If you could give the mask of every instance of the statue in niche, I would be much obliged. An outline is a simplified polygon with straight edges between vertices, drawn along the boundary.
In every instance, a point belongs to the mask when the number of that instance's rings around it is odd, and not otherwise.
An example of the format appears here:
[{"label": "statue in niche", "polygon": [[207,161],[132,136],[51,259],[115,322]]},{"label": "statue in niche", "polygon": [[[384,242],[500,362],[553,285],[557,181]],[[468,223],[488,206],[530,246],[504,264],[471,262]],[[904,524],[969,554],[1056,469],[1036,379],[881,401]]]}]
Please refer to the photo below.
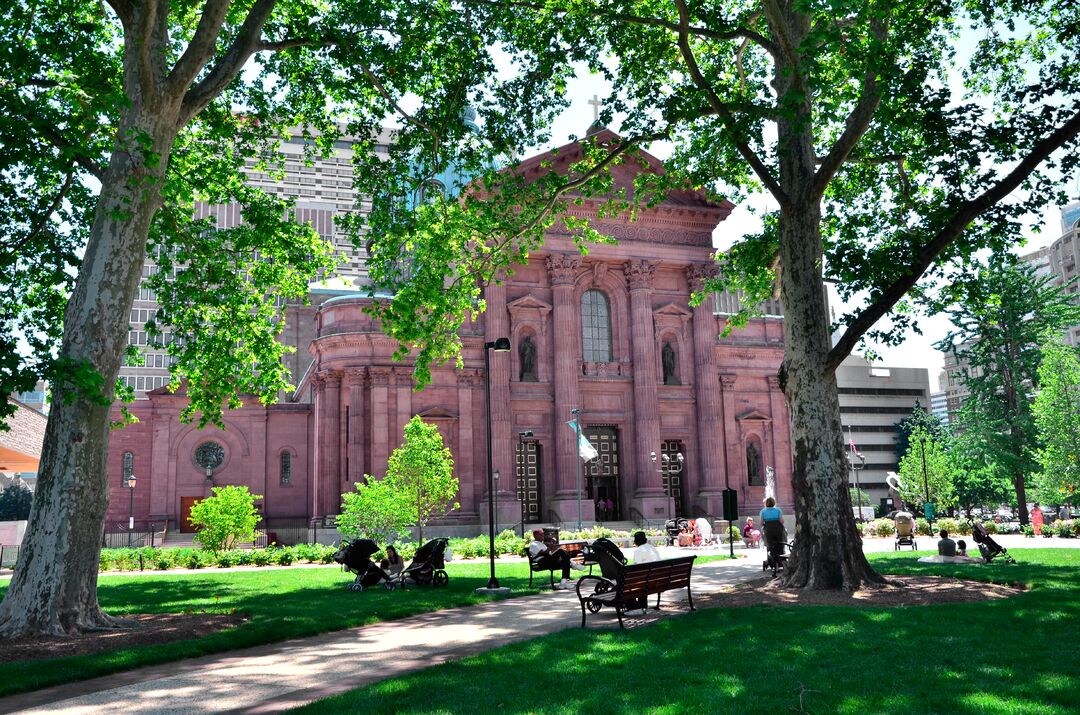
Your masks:
[{"label": "statue in niche", "polygon": [[681,383],[677,375],[676,366],[676,359],[675,352],[670,342],[665,342],[662,347],[661,356],[662,360],[663,380],[663,384],[668,385],[680,385]]},{"label": "statue in niche", "polygon": [[536,347],[531,336],[527,336],[519,343],[519,381],[524,382],[537,382],[538,380],[536,369]]},{"label": "statue in niche", "polygon": [[761,483],[761,455],[756,445],[752,442],[747,445],[746,452],[746,457],[748,480],[748,484],[753,485],[757,485]]}]

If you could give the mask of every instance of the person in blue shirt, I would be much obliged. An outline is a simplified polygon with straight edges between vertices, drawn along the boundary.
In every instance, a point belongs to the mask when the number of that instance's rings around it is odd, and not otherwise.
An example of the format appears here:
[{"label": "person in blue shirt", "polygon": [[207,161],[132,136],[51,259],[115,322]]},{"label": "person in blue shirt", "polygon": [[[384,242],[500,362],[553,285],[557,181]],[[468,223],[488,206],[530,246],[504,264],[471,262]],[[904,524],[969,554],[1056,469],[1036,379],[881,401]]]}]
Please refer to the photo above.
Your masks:
[{"label": "person in blue shirt", "polygon": [[762,524],[768,521],[782,521],[783,512],[776,506],[776,502],[774,498],[770,497],[764,501],[765,506],[760,512],[759,517]]}]

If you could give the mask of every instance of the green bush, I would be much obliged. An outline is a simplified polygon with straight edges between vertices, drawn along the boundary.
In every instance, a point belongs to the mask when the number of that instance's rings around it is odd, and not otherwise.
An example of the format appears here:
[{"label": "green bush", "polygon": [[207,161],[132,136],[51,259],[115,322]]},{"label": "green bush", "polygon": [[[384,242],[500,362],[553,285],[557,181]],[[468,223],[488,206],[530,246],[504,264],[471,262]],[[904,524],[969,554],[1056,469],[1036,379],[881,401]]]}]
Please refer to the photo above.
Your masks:
[{"label": "green bush", "polygon": [[1077,525],[1075,521],[1071,520],[1066,520],[1062,521],[1058,521],[1056,524],[1057,535],[1062,538],[1074,538],[1077,534]]},{"label": "green bush", "polygon": [[921,517],[916,517],[916,533],[919,535],[923,535],[930,536],[930,524],[925,518]]},{"label": "green bush", "polygon": [[872,535],[880,537],[892,537],[895,533],[895,524],[893,520],[885,518],[877,519],[869,523],[868,527]]},{"label": "green bush", "polygon": [[1029,538],[1034,537],[1034,526],[1030,525],[1025,525],[1021,527],[1021,532],[1024,536]]},{"label": "green bush", "polygon": [[212,487],[213,496],[200,501],[192,507],[189,520],[196,528],[195,540],[208,550],[215,551],[229,550],[241,543],[254,541],[255,535],[255,528],[260,518],[254,503],[263,497],[251,493],[246,486]]},{"label": "green bush", "polygon": [[935,522],[935,531],[939,531],[943,529],[947,530],[951,536],[958,535],[971,535],[971,526],[970,522],[949,517],[944,517]]},{"label": "green bush", "polygon": [[998,525],[992,521],[983,521],[983,526],[987,532],[987,533],[992,535],[999,533]]},{"label": "green bush", "polygon": [[290,566],[293,562],[293,555],[291,551],[287,549],[279,548],[274,550],[274,556],[278,565],[283,566]]}]

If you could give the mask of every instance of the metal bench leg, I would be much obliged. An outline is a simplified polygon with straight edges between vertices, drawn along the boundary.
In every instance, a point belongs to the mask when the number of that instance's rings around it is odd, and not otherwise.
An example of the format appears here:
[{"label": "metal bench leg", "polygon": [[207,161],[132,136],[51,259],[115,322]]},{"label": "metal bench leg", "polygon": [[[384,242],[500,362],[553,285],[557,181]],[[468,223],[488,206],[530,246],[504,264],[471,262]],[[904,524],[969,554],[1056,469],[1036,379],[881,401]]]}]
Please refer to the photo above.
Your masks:
[{"label": "metal bench leg", "polygon": [[691,591],[688,583],[687,589],[688,599],[690,610],[692,611],[696,610],[693,604]]},{"label": "metal bench leg", "polygon": [[582,613],[582,628],[585,628],[586,624],[586,610],[585,601],[579,599],[580,604]]},{"label": "metal bench leg", "polygon": [[653,610],[661,610],[660,605],[661,593],[657,593],[657,600],[656,605]]}]

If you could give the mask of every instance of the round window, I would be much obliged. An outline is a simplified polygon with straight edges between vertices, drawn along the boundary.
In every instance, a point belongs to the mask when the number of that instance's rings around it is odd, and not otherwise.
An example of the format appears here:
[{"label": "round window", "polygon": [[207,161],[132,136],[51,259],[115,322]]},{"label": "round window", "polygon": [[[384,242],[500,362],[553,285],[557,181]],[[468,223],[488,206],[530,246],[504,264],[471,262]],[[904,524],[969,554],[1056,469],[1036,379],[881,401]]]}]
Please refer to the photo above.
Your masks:
[{"label": "round window", "polygon": [[195,449],[194,456],[195,463],[202,469],[215,469],[223,464],[225,455],[223,447],[219,444],[215,442],[208,441],[202,443]]}]

